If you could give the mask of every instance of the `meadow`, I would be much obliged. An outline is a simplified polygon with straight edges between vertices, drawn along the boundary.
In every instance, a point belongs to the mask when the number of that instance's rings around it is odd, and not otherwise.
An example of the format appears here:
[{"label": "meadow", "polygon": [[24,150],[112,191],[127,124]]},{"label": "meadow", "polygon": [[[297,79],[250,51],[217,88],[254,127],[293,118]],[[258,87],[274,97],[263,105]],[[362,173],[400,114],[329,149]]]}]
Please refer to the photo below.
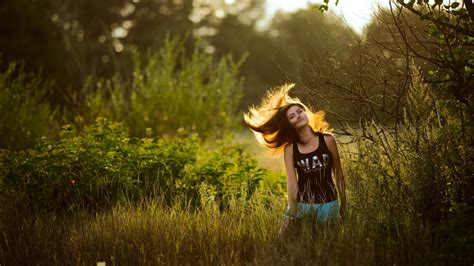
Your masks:
[{"label": "meadow", "polygon": [[171,206],[166,206],[158,199],[144,200],[138,203],[122,203],[105,212],[93,214],[81,211],[65,216],[58,216],[45,213],[32,214],[31,210],[3,210],[1,225],[3,236],[1,257],[2,265],[91,265],[97,262],[105,262],[109,265],[165,265],[174,264],[184,265],[234,264],[273,265],[411,265],[444,264],[443,256],[438,251],[442,245],[426,227],[412,223],[389,228],[350,209],[346,219],[339,224],[314,226],[304,224],[287,239],[279,239],[278,234],[286,201],[283,196],[259,191],[246,199],[244,187],[239,196],[231,199],[227,208],[221,211],[213,196],[201,190],[202,207],[198,210],[185,208],[178,202]]},{"label": "meadow", "polygon": [[[276,164],[272,169],[278,169],[281,158],[257,162],[257,157],[262,155],[262,150],[256,146],[251,134],[241,134],[224,144],[212,141],[197,147],[205,156],[192,159],[192,153],[166,153],[167,145],[179,144],[184,151],[192,142],[188,138],[163,140],[159,149],[150,148],[160,139],[148,139],[148,143],[131,142],[148,148],[148,153],[159,152],[160,156],[143,156],[135,158],[129,149],[142,150],[140,146],[128,147],[117,124],[100,120],[101,127],[68,139],[44,144],[49,147],[47,165],[41,163],[41,154],[34,152],[27,156],[8,155],[17,162],[16,172],[7,172],[7,178],[17,174],[19,179],[25,175],[25,165],[31,178],[37,172],[51,176],[60,175],[68,165],[64,163],[59,169],[47,167],[61,161],[74,165],[73,161],[57,160],[50,153],[55,150],[63,158],[70,158],[67,153],[82,156],[80,168],[75,168],[76,174],[86,180],[89,170],[116,166],[115,171],[148,180],[148,184],[155,184],[151,190],[142,184],[127,181],[122,184],[118,181],[120,174],[101,172],[109,180],[117,180],[105,186],[108,193],[101,190],[103,184],[90,182],[82,187],[80,177],[71,185],[69,174],[63,175],[62,182],[35,184],[39,193],[27,195],[22,193],[32,185],[27,178],[20,183],[4,183],[11,191],[3,191],[0,226],[2,234],[0,261],[1,265],[91,265],[102,261],[109,265],[213,265],[217,264],[286,265],[441,265],[469,262],[472,258],[469,250],[470,236],[463,230],[472,230],[465,212],[461,212],[450,226],[432,226],[412,217],[409,209],[399,209],[399,213],[392,213],[391,208],[404,205],[396,195],[376,196],[378,188],[373,181],[356,174],[357,162],[350,163],[355,144],[340,146],[346,175],[348,202],[348,215],[337,224],[316,225],[309,221],[304,221],[286,238],[278,237],[286,204],[285,189],[285,177],[280,170],[263,170],[260,165]],[[163,169],[179,164],[178,159],[184,164],[192,164],[197,169],[206,169],[207,179],[200,179],[193,188],[184,189],[183,184],[193,184],[191,177],[195,176],[188,167],[187,174],[175,172],[174,183],[167,183],[165,190],[150,178]],[[242,163],[242,157],[213,157],[212,163],[221,167],[225,164],[233,165],[225,170],[234,173],[239,167],[238,184],[234,187],[228,173],[209,171],[206,159],[213,148],[219,150],[218,145],[225,145],[227,152],[237,148],[249,150],[244,156],[253,163]],[[91,146],[97,139],[108,143],[101,149],[110,152],[115,143],[123,143],[120,151],[115,150],[115,157],[126,156],[131,163],[157,165],[150,168],[135,168],[136,174],[132,174],[111,159],[99,160],[100,146]],[[68,190],[67,197],[56,192],[46,195],[47,189],[56,186],[60,190],[77,189],[77,194]],[[243,182],[241,177],[256,175],[260,178],[258,183]],[[218,187],[212,178],[220,179],[226,176],[228,183]],[[80,145],[85,145],[97,154],[89,154]],[[74,141],[77,147],[71,148],[67,141]],[[34,160],[34,166],[24,164]],[[26,158],[22,165],[21,158]]]},{"label": "meadow", "polygon": [[[185,49],[186,39],[165,37],[161,47],[153,52],[143,53],[133,49],[128,50],[126,74],[95,79],[87,78],[65,97],[63,105],[53,105],[47,100],[53,84],[36,73],[27,72],[21,63],[12,62],[0,74],[0,254],[0,265],[93,265],[101,261],[109,265],[220,265],[224,264],[279,265],[472,265],[474,261],[473,154],[471,104],[456,90],[472,81],[472,69],[466,65],[446,74],[455,80],[440,84],[428,83],[427,79],[439,76],[452,68],[434,70],[422,69],[409,59],[403,67],[384,54],[385,50],[351,51],[361,60],[366,60],[359,72],[348,66],[336,64],[336,71],[347,71],[340,80],[325,76],[334,87],[326,90],[328,108],[338,106],[339,116],[350,115],[352,123],[336,129],[346,183],[347,213],[344,219],[335,224],[319,225],[303,220],[288,237],[280,238],[279,233],[286,204],[286,180],[281,159],[266,159],[249,130],[242,127],[243,112],[239,105],[243,95],[243,79],[239,72],[244,60],[234,60],[232,56],[215,57],[204,50],[199,42],[189,50]],[[302,100],[318,100],[319,85],[314,83],[313,90],[306,90]],[[457,48],[455,56],[464,58],[464,50]],[[325,81],[316,75],[311,80]],[[361,62],[348,60],[349,65]]]}]

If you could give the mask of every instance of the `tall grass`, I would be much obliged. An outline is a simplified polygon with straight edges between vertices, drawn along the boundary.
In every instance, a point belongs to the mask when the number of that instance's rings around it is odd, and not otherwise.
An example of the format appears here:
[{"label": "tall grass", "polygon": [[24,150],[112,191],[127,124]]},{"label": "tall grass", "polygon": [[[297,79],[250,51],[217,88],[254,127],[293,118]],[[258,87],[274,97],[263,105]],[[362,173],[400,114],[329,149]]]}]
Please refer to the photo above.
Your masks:
[{"label": "tall grass", "polygon": [[345,220],[339,224],[330,226],[308,226],[304,224],[289,238],[281,240],[277,237],[285,204],[284,198],[260,191],[249,198],[243,197],[234,197],[226,210],[220,211],[210,192],[204,187],[201,191],[202,208],[198,210],[187,209],[178,201],[173,207],[166,207],[157,199],[145,200],[139,203],[125,203],[117,205],[110,211],[98,214],[78,212],[69,217],[60,217],[44,214],[31,215],[28,211],[24,210],[2,208],[0,230],[3,234],[1,239],[0,264],[5,265],[23,265],[36,264],[65,265],[69,264],[92,265],[97,262],[104,261],[109,265],[210,264],[329,265],[421,265],[430,263],[429,258],[436,249],[436,245],[428,231],[423,227],[414,225],[400,226],[393,233],[387,235],[378,231],[377,222],[350,212]]}]

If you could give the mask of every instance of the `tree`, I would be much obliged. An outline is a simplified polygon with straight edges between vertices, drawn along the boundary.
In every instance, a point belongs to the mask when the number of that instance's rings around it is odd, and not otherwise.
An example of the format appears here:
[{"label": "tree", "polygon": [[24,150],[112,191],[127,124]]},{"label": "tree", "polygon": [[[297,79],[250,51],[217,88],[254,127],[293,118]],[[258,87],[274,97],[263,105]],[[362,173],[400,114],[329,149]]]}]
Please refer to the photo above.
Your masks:
[{"label": "tree", "polygon": [[[455,2],[449,5],[443,5],[443,1],[435,1],[435,4],[430,5],[424,1],[413,1],[405,2],[400,0],[392,5],[391,11],[399,33],[403,40],[408,51],[415,57],[423,59],[429,62],[434,66],[425,78],[447,99],[455,99],[461,106],[458,111],[467,112],[467,121],[472,129],[474,122],[474,110],[473,101],[474,94],[472,89],[474,86],[474,55],[471,50],[474,45],[473,13],[471,1]],[[409,42],[409,36],[412,35],[408,26],[402,23],[405,19],[406,13],[410,13],[420,19],[429,22],[430,31],[430,35],[436,42],[433,49],[424,52],[412,44],[419,45],[423,45],[423,41]]]},{"label": "tree", "polygon": [[349,64],[353,61],[351,57],[351,48],[357,43],[358,37],[336,17],[329,13],[323,14],[314,11],[310,8],[305,10],[301,10],[289,15],[281,14],[276,17],[272,23],[270,31],[273,35],[273,40],[279,49],[279,54],[275,55],[274,61],[285,71],[285,76],[292,81],[297,81],[298,85],[311,95],[315,96],[310,104],[314,105],[319,109],[331,110],[340,107],[336,99],[327,94],[331,86],[318,77],[325,76],[332,80],[336,80],[345,83],[349,84],[351,81],[349,76],[341,75],[340,70],[342,66]]},{"label": "tree", "polygon": [[[473,58],[472,49],[474,39],[470,35],[471,19],[462,5],[441,6],[438,2],[430,6],[420,0],[416,7],[414,0],[410,5],[392,2],[390,10],[380,10],[366,30],[366,40],[360,40],[359,44],[353,47],[353,62],[341,66],[338,76],[349,76],[353,82],[345,82],[323,73],[315,77],[330,87],[327,91],[341,102],[341,106],[348,105],[359,111],[346,114],[360,121],[357,131],[340,128],[342,132],[354,136],[359,146],[358,154],[354,158],[353,169],[367,174],[368,181],[381,190],[376,193],[394,196],[393,201],[398,200],[404,204],[409,197],[414,215],[431,224],[437,224],[455,216],[458,206],[474,206],[474,184],[472,162],[474,155],[472,132],[472,90],[473,86],[472,71]],[[433,197],[437,199],[435,205],[432,201]],[[410,192],[401,197],[406,191]],[[318,95],[313,93],[317,100]]]},{"label": "tree", "polygon": [[[23,60],[29,72],[43,69],[45,78],[56,81],[52,87],[54,93],[50,94],[53,102],[65,105],[72,94],[80,90],[84,85],[94,87],[100,79],[120,75],[129,84],[133,78],[126,75],[132,72],[132,51],[138,51],[146,61],[147,52],[157,51],[163,44],[166,36],[187,35],[185,46],[188,55],[193,53],[196,40],[201,39],[200,45],[206,46],[208,52],[215,50],[217,45],[222,45],[216,58],[222,56],[226,52],[232,52],[239,59],[248,51],[238,50],[231,43],[230,39],[221,39],[212,44],[212,34],[207,36],[206,32],[233,32],[231,23],[227,23],[232,16],[236,16],[243,30],[251,29],[263,14],[264,1],[237,1],[231,4],[220,1],[184,1],[166,0],[162,1],[146,0],[139,1],[131,0],[107,0],[103,1],[85,0],[76,1],[68,0],[47,0],[43,1],[5,0],[0,11],[0,27],[3,33],[0,37],[0,50],[5,68],[10,61]],[[253,73],[251,70],[243,73]]]},{"label": "tree", "polygon": [[61,77],[65,80],[76,81],[78,70],[67,59],[72,59],[72,57],[63,46],[63,41],[61,33],[53,24],[49,10],[54,2],[49,0],[43,1],[13,0],[4,0],[0,9],[0,43],[1,68],[6,70],[11,63],[17,61],[23,61],[26,72],[38,72],[42,70],[44,77],[48,79],[55,77]]}]

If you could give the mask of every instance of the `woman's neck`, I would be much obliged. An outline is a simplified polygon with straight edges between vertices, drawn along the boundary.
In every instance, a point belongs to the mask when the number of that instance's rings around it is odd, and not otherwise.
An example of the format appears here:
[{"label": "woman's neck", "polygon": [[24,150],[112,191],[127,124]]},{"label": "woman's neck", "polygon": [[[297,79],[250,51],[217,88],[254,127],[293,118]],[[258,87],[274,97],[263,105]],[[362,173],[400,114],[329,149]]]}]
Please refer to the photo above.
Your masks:
[{"label": "woman's neck", "polygon": [[314,138],[315,134],[311,127],[309,125],[305,125],[307,126],[301,128],[297,130],[298,135],[300,143],[307,143],[311,141]]}]

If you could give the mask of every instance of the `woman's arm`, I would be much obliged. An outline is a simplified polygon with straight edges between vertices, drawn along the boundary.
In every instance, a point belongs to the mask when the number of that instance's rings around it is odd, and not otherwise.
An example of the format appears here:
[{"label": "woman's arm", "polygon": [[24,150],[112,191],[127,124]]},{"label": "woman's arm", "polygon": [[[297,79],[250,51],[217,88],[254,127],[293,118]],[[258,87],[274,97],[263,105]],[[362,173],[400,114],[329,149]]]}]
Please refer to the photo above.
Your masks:
[{"label": "woman's arm", "polygon": [[338,190],[341,203],[340,212],[341,216],[343,217],[345,213],[346,200],[345,193],[345,182],[340,158],[336,142],[333,136],[329,135],[325,135],[325,140],[329,149],[331,153],[331,157],[333,158],[333,168],[335,172],[336,181],[336,185]]},{"label": "woman's arm", "polygon": [[288,203],[289,213],[292,217],[296,217],[297,211],[297,198],[298,188],[295,168],[293,158],[293,144],[290,143],[285,146],[284,151],[284,159],[287,177],[287,187]]}]

